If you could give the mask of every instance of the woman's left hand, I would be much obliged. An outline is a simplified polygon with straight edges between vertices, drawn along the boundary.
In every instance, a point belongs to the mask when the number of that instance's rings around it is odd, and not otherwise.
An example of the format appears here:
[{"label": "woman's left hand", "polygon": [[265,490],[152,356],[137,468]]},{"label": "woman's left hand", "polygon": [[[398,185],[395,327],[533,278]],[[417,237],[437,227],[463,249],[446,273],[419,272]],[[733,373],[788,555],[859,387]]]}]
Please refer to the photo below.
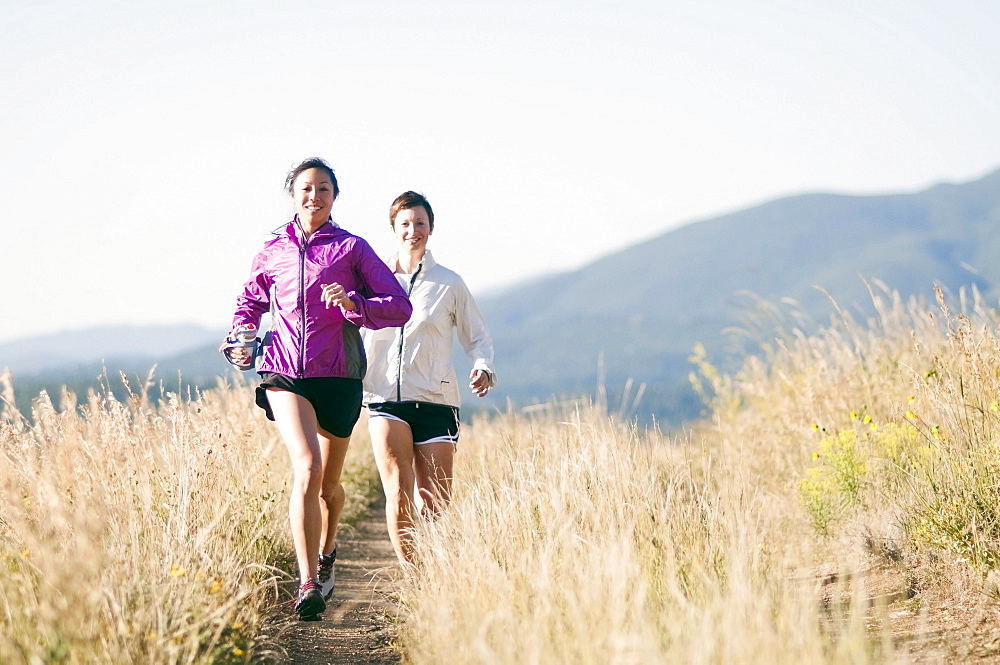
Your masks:
[{"label": "woman's left hand", "polygon": [[488,373],[482,370],[473,370],[470,374],[470,382],[469,386],[472,391],[480,397],[484,397],[488,392],[490,388],[490,377]]},{"label": "woman's left hand", "polygon": [[346,311],[353,311],[358,307],[348,296],[344,288],[338,283],[332,283],[330,284],[321,284],[322,292],[322,299],[328,309],[332,306],[339,306]]}]

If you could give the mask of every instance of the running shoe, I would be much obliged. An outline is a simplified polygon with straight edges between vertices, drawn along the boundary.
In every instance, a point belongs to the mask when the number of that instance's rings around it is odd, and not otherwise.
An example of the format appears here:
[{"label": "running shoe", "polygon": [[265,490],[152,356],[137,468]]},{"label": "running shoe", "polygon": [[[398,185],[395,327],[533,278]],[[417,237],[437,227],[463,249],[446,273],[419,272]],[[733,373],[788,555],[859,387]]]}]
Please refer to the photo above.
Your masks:
[{"label": "running shoe", "polygon": [[318,620],[320,614],[324,612],[326,604],[321,592],[319,582],[314,579],[310,579],[299,587],[294,608],[301,620],[308,621]]},{"label": "running shoe", "polygon": [[334,564],[336,560],[336,547],[329,555],[320,554],[319,561],[318,579],[324,600],[329,600],[333,593],[335,577]]}]

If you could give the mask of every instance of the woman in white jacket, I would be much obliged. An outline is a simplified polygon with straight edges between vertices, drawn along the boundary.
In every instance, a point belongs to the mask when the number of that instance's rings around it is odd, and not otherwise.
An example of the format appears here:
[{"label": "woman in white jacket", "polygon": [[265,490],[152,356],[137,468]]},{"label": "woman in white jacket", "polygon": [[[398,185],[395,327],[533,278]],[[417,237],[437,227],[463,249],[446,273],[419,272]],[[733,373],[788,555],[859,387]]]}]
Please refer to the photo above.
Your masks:
[{"label": "woman in white jacket", "polygon": [[496,384],[492,341],[482,315],[461,276],[437,263],[426,246],[434,228],[434,214],[424,195],[409,191],[398,196],[390,208],[390,224],[399,247],[388,263],[413,304],[413,314],[404,327],[365,332],[365,349],[369,365],[364,384],[364,401],[368,408],[370,436],[387,501],[386,518],[389,535],[400,562],[405,566],[412,562],[412,530],[418,493],[423,517],[433,520],[450,501],[453,461],[459,434],[459,388],[452,357],[454,330],[472,363],[469,388],[481,398]]}]

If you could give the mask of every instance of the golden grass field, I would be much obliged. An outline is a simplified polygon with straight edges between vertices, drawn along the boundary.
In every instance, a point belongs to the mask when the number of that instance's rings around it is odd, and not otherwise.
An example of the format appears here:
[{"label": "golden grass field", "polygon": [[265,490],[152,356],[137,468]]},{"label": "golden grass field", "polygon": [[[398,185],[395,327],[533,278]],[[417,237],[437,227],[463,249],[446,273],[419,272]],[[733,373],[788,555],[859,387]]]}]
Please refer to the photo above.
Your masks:
[{"label": "golden grass field", "polygon": [[[417,526],[418,572],[403,581],[398,592],[399,646],[407,663],[903,663],[1000,662],[1000,438],[1000,317],[973,294],[935,303],[904,302],[885,290],[872,293],[878,315],[858,322],[845,313],[824,327],[805,321],[793,310],[762,303],[755,330],[744,330],[760,349],[737,372],[720,373],[700,351],[693,354],[694,380],[709,402],[706,417],[682,432],[666,434],[619,420],[605,404],[561,405],[475,417],[465,428],[457,459],[454,503],[439,521]],[[139,396],[125,403],[92,394],[81,409],[37,399],[32,423],[8,413],[0,432],[0,663],[199,663],[260,661],[272,647],[265,627],[275,610],[277,581],[287,578],[291,567],[285,491],[290,472],[277,434],[250,404],[250,387],[238,383],[151,406]],[[363,516],[377,483],[366,437],[360,432],[348,455],[349,520]]]},{"label": "golden grass field", "polygon": [[[258,408],[248,408],[253,393],[245,385],[212,389],[190,401],[171,396],[158,406],[149,404],[138,394],[125,403],[94,394],[78,409],[72,396],[64,396],[65,407],[58,407],[45,395],[35,402],[33,423],[27,423],[8,409],[0,434],[0,663],[209,663],[246,662],[268,650],[258,635],[277,601],[277,582],[288,578],[292,562],[285,489],[290,473],[283,444]],[[349,500],[343,520],[358,521],[372,499],[377,478],[371,455],[364,446],[354,446],[344,474]]]}]

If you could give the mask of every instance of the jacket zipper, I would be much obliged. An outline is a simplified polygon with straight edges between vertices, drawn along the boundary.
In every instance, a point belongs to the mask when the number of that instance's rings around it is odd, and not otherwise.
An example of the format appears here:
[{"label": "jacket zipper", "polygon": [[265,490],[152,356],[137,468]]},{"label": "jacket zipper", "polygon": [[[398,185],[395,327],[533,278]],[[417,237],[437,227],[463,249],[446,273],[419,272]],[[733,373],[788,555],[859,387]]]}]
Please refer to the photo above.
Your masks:
[{"label": "jacket zipper", "polygon": [[305,260],[307,238],[303,238],[299,253],[299,292],[298,297],[301,314],[300,319],[300,347],[298,367],[298,378],[305,378],[304,373],[304,360],[306,341],[306,312],[304,288],[305,270],[304,266]]},{"label": "jacket zipper", "polygon": [[[399,328],[399,338],[397,360],[397,397],[396,402],[401,402],[401,379],[402,357],[404,342],[404,334],[405,324]],[[408,299],[412,293],[417,277],[422,270],[423,265],[422,260],[411,278],[406,294]]]}]

